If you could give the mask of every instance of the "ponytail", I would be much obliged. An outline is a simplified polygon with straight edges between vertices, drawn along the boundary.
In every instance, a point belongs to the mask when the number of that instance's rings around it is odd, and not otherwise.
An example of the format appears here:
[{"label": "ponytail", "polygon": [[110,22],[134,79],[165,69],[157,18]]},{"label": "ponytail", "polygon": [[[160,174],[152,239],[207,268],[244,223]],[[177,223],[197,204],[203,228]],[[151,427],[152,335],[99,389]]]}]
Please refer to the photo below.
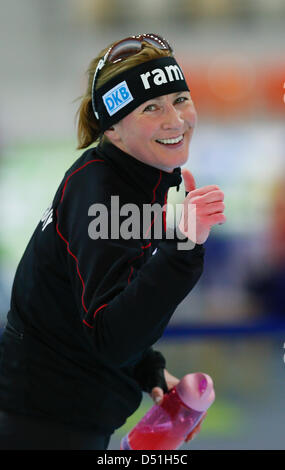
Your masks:
[{"label": "ponytail", "polygon": [[92,107],[92,100],[90,96],[84,96],[76,114],[76,117],[78,117],[77,134],[78,144],[77,149],[83,149],[89,147],[93,143],[97,141],[100,136],[100,130],[99,121],[95,117]]}]

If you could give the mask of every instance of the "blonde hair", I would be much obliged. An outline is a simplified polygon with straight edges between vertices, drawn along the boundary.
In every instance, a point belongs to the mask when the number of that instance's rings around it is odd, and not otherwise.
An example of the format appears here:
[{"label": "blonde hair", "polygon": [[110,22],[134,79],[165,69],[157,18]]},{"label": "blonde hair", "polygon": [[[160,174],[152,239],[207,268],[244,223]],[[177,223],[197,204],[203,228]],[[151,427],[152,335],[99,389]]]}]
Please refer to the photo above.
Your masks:
[{"label": "blonde hair", "polygon": [[[92,86],[94,74],[99,61],[114,43],[103,50],[96,58],[92,60],[88,67],[87,74],[88,79],[87,88],[85,94],[78,98],[81,102],[76,114],[76,118],[78,119],[77,130],[77,136],[78,144],[77,149],[83,149],[88,147],[102,137],[100,129],[99,122],[95,117],[92,106]],[[145,42],[143,42],[144,47],[140,52],[124,60],[117,63],[106,63],[102,70],[99,72],[96,89],[103,85],[108,81],[120,73],[144,62],[160,57],[172,56],[173,54],[169,51],[159,49]],[[108,139],[104,135],[103,139]]]}]

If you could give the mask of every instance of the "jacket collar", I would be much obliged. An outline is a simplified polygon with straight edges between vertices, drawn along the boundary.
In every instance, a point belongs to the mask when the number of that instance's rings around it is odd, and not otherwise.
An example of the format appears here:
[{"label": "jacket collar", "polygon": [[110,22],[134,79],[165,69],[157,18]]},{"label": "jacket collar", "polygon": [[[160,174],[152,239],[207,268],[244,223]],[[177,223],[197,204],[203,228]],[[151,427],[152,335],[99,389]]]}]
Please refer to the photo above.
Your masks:
[{"label": "jacket collar", "polygon": [[103,141],[96,148],[102,158],[110,164],[110,165],[126,183],[126,185],[131,186],[136,192],[144,195],[143,199],[148,203],[163,202],[166,194],[169,188],[175,186],[179,189],[179,186],[182,181],[181,171],[180,167],[174,168],[173,172],[169,173],[158,169],[138,160],[134,157],[126,153],[108,141]]}]

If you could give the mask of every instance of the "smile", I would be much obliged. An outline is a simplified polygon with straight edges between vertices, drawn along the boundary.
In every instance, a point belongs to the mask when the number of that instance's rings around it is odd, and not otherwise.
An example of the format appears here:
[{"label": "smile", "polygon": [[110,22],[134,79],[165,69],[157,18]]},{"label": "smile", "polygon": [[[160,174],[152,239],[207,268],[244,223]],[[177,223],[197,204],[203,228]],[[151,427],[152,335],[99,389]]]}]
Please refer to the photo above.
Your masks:
[{"label": "smile", "polygon": [[166,145],[172,145],[177,144],[183,140],[184,136],[185,135],[181,135],[175,138],[167,139],[156,139],[156,142]]}]

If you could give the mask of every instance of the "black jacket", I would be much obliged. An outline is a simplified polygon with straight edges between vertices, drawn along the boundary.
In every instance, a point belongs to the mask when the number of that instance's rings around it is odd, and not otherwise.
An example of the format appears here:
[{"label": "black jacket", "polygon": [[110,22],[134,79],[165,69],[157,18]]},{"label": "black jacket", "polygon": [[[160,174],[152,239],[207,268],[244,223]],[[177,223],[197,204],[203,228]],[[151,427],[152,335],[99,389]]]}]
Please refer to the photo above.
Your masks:
[{"label": "black jacket", "polygon": [[[112,196],[119,195],[119,204],[136,203],[140,208],[147,203],[165,203],[169,187],[179,185],[181,181],[181,169],[177,168],[170,174],[138,161],[107,142],[85,151],[66,173],[49,208],[36,228],[20,262],[14,280],[7,328],[1,339],[0,394],[0,408],[42,416],[79,426],[89,427],[112,433],[138,408],[142,398],[142,390],[149,391],[155,384],[155,371],[166,366],[162,355],[150,348],[162,335],[176,308],[197,282],[202,272],[204,248],[197,244],[193,250],[183,251],[177,250],[177,240],[155,239],[150,231],[150,238],[124,239],[120,236],[116,238],[95,239],[96,221],[94,204],[103,204],[110,209]],[[111,218],[109,209],[107,213],[110,233]],[[127,218],[118,213],[120,223]],[[165,219],[162,230],[165,236]]]}]

